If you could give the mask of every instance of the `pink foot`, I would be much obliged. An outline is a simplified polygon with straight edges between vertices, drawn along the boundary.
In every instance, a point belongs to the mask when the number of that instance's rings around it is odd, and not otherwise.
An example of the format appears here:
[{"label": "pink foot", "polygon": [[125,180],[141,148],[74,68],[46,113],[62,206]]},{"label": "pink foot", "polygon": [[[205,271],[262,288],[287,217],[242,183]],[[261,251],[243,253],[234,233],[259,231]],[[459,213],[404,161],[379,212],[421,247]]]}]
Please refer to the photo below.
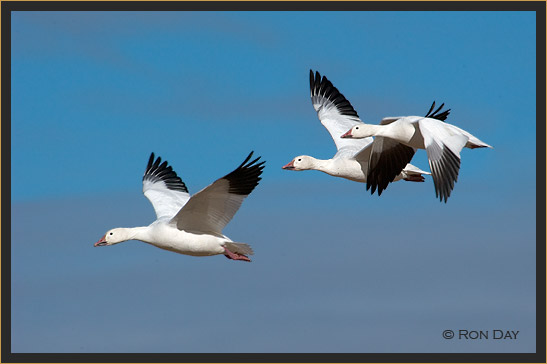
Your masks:
[{"label": "pink foot", "polygon": [[241,260],[249,262],[251,262],[251,260],[246,256],[242,254],[232,252],[226,248],[223,249],[225,249],[225,253],[224,254],[228,259],[237,260]]}]

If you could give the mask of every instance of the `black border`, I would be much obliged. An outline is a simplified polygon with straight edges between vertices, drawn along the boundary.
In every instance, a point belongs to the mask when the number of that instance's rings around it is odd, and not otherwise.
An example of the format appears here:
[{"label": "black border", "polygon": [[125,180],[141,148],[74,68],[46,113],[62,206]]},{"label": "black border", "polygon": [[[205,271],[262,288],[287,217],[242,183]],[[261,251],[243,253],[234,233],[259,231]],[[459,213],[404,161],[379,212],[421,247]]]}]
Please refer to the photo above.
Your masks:
[{"label": "black border", "polygon": [[[3,179],[1,194],[2,200],[2,230],[1,259],[2,279],[1,291],[3,298],[1,309],[2,324],[1,363],[28,363],[50,362],[59,363],[75,362],[90,363],[115,362],[156,363],[193,362],[199,363],[214,362],[222,363],[279,362],[325,363],[330,362],[346,363],[355,362],[425,362],[455,362],[546,363],[545,293],[546,283],[545,277],[546,237],[545,233],[546,209],[546,186],[545,182],[546,155],[546,57],[545,50],[546,34],[546,3],[539,1],[461,1],[431,2],[427,1],[353,2],[344,1],[308,2],[302,1],[278,2],[274,1],[256,2],[236,1],[232,2],[216,1],[199,2],[141,1],[134,2],[114,1],[1,1],[1,49],[2,53],[1,74],[2,78],[1,141],[1,168]],[[11,178],[11,61],[11,11],[166,11],[170,10],[189,11],[345,11],[413,11],[534,11],[536,16],[536,197],[536,258],[536,353],[317,353],[300,353],[294,354],[272,353],[186,353],[182,354],[128,353],[111,354],[11,353]]]},{"label": "black border", "polygon": [[526,11],[540,11],[544,3],[535,1],[407,1],[274,1],[128,1],[2,1],[2,5],[10,11],[171,11],[177,10],[196,11],[206,11],[210,10],[221,11],[353,11],[383,11],[410,11],[414,10],[427,11]]}]

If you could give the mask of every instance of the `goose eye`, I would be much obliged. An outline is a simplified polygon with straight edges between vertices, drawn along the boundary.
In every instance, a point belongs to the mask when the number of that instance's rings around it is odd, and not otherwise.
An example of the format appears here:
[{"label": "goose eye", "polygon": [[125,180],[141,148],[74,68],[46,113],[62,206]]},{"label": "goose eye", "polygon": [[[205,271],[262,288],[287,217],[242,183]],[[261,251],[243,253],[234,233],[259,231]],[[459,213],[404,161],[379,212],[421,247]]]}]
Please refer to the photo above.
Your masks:
[{"label": "goose eye", "polygon": [[355,127],[356,130],[360,128],[359,127]]},{"label": "goose eye", "polygon": [[112,233],[111,231],[109,235],[113,235],[113,231]]},{"label": "goose eye", "polygon": [[301,161],[300,157],[298,160],[299,161]]}]

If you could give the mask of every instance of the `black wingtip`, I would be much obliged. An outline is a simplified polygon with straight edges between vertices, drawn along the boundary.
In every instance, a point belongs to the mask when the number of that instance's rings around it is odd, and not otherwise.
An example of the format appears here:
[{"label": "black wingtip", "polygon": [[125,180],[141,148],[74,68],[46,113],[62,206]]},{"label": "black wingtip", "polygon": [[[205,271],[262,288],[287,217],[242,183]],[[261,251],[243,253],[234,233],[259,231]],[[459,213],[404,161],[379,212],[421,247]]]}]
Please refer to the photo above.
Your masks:
[{"label": "black wingtip", "polygon": [[429,110],[426,114],[425,117],[428,117],[433,109],[435,105],[435,101],[434,100]]},{"label": "black wingtip", "polygon": [[252,156],[254,152],[255,151],[251,151],[244,161],[240,164],[238,168],[240,168],[244,166],[250,159]]},{"label": "black wingtip", "polygon": [[310,69],[310,88],[312,100],[315,103],[324,98],[333,103],[340,114],[359,119],[358,115],[349,101],[345,97],[332,83],[326,76],[321,76],[317,70],[315,73],[315,78],[313,78],[313,71]]},{"label": "black wingtip", "polygon": [[444,106],[443,102],[436,110],[432,112],[435,106],[435,102],[434,100],[429,110],[426,114],[425,117],[436,119],[441,121],[445,121],[450,113],[451,109],[446,110],[440,113],[439,113]]},{"label": "black wingtip", "polygon": [[251,152],[240,166],[224,177],[230,182],[229,192],[240,195],[247,195],[251,193],[261,179],[261,175],[265,166],[265,161],[261,161],[257,163],[260,159],[260,156],[250,161],[254,151]]},{"label": "black wingtip", "polygon": [[150,167],[151,169],[152,163],[153,165],[154,157],[155,157],[154,152],[152,152],[149,158],[149,160],[147,166],[147,171]]},{"label": "black wingtip", "polygon": [[161,182],[165,183],[166,187],[171,190],[175,191],[188,192],[188,190],[185,184],[172,168],[173,167],[169,166],[167,161],[161,162],[161,157],[158,156],[156,160],[154,154],[152,151],[143,177],[143,181],[148,181],[153,183],[162,181]]}]

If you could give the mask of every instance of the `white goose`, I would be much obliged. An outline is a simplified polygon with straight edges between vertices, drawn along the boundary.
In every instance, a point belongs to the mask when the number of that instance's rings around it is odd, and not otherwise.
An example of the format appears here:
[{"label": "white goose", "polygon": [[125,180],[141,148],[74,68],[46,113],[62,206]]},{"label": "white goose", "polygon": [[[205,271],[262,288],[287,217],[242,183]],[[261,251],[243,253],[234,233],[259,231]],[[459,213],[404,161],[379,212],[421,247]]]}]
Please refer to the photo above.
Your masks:
[{"label": "white goose", "polygon": [[223,229],[236,213],[245,197],[249,195],[258,184],[265,162],[256,163],[260,157],[249,162],[253,153],[252,151],[242,164],[232,172],[221,178],[191,197],[184,183],[168,163],[159,157],[154,162],[154,153],[151,154],[143,179],[143,193],[151,201],[158,219],[148,226],[129,228],[116,228],[108,231],[94,246],[107,246],[130,240],[139,240],[169,251],[192,256],[207,256],[224,254],[228,259],[250,261],[247,255],[252,255],[253,251],[248,244],[236,243],[222,233]]},{"label": "white goose", "polygon": [[[336,144],[337,152],[332,159],[324,160],[305,155],[298,156],[281,168],[298,171],[305,170],[317,170],[333,176],[347,179],[358,182],[367,182],[369,163],[374,138],[354,139],[341,139],[340,136],[351,127],[362,123],[357,114],[350,103],[326,77],[316,72],[315,77],[312,70],[310,70],[310,86],[312,103],[320,121],[330,134]],[[394,179],[396,181],[403,179],[407,181],[418,182],[424,182],[423,174],[430,174],[410,164],[405,164],[404,169],[400,169]],[[379,196],[383,189],[378,189]]]},{"label": "white goose", "polygon": [[443,122],[431,117],[429,113],[424,117],[415,116],[397,117],[389,117],[382,119],[380,125],[375,125],[360,123],[350,128],[341,138],[365,138],[375,137],[373,151],[371,155],[371,165],[379,184],[387,184],[389,180],[397,171],[406,160],[410,161],[417,149],[425,149],[427,154],[437,197],[446,203],[457,180],[460,167],[460,151],[465,147],[473,149],[477,148],[492,147],[467,132],[453,125]]}]

